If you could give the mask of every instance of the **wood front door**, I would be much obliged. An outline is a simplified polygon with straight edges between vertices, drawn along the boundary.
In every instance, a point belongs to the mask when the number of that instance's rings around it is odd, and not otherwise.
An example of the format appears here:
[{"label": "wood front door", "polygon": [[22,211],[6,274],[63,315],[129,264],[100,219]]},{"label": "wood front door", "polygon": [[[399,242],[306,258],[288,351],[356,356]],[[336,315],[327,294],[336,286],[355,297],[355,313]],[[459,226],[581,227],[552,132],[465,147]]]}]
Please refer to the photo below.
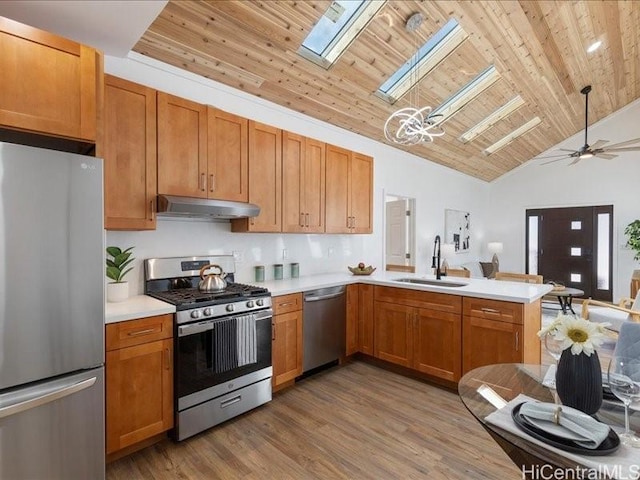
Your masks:
[{"label": "wood front door", "polygon": [[574,207],[527,210],[527,273],[542,274],[545,282],[552,281],[560,282],[566,286],[584,291],[583,297],[610,301],[612,297],[612,234],[613,206],[588,206],[586,207]]}]

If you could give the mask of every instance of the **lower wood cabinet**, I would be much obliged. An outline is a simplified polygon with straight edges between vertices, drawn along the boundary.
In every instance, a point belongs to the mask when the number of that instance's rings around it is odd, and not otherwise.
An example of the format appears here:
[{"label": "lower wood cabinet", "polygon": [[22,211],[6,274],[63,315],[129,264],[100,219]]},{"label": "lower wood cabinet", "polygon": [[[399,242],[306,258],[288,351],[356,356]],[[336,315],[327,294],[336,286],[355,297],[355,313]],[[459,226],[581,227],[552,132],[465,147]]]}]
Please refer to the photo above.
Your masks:
[{"label": "lower wood cabinet", "polygon": [[173,315],[169,314],[109,324],[106,327],[106,453],[110,454],[139,443],[173,428]]},{"label": "lower wood cabinet", "polygon": [[[383,287],[375,287],[375,317],[374,356],[383,360],[417,370],[439,378],[451,381],[458,381],[461,375],[461,348],[462,338],[460,313],[462,299],[458,296]],[[418,305],[431,307],[424,308]]]},{"label": "lower wood cabinet", "polygon": [[273,308],[274,312],[272,328],[272,360],[273,368],[272,387],[276,390],[292,383],[296,377],[302,374],[302,330],[303,326],[302,293],[273,297]]},{"label": "lower wood cabinet", "polygon": [[358,284],[358,330],[357,335],[358,351],[370,355],[374,355],[374,286],[366,284]]},{"label": "lower wood cabinet", "polygon": [[358,317],[359,307],[358,303],[359,297],[359,288],[358,284],[351,284],[346,286],[346,350],[345,354],[348,356],[358,352]]},{"label": "lower wood cabinet", "polygon": [[541,360],[541,347],[537,334],[541,326],[541,305],[540,300],[527,304],[465,297],[463,303],[463,336],[462,340],[463,350],[462,358],[463,364],[463,374],[475,368],[486,365],[501,363],[526,363],[539,364]]}]

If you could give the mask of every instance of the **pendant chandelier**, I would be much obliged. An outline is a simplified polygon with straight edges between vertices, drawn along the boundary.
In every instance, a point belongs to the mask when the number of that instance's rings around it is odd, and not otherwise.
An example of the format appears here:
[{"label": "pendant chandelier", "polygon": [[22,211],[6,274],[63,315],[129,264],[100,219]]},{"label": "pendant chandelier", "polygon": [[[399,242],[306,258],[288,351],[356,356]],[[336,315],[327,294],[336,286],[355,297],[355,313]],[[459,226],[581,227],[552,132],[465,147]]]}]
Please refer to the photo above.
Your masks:
[{"label": "pendant chandelier", "polygon": [[413,145],[432,142],[434,138],[442,136],[446,132],[437,124],[443,115],[438,114],[432,115],[433,108],[429,106],[419,108],[420,97],[419,92],[419,85],[420,77],[417,66],[419,61],[419,50],[417,46],[417,36],[415,32],[423,22],[423,14],[415,13],[407,20],[406,29],[409,33],[414,33],[414,47],[415,52],[411,68],[412,86],[408,97],[410,106],[396,111],[389,116],[385,123],[384,132],[387,140],[394,143],[404,145]]}]

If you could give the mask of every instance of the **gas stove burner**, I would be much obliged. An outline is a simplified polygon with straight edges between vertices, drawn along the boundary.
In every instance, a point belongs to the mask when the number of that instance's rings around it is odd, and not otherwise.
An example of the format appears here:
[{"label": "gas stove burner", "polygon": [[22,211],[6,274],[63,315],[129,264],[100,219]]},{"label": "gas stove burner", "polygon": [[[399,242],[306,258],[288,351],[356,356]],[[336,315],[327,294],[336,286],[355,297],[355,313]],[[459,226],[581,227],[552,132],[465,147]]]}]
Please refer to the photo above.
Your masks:
[{"label": "gas stove burner", "polygon": [[[221,303],[228,303],[231,301],[242,301],[247,298],[269,295],[267,288],[237,283],[229,283],[224,291],[216,292],[204,292],[193,287],[172,289],[164,291],[149,292],[150,295],[162,300],[173,304],[177,306],[184,306],[189,305],[198,306],[204,303],[212,304]],[[170,285],[174,285],[173,281]]]}]

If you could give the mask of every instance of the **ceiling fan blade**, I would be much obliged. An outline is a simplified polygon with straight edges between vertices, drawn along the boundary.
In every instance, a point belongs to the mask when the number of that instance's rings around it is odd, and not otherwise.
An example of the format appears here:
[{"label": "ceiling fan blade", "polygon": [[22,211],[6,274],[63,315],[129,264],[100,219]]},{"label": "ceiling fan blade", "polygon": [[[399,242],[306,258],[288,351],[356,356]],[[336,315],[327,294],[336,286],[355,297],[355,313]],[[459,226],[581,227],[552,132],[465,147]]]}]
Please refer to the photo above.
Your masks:
[{"label": "ceiling fan blade", "polygon": [[613,152],[625,152],[640,151],[640,144],[639,146],[633,147],[612,148],[610,148],[602,149],[604,153]]},{"label": "ceiling fan blade", "polygon": [[597,149],[601,147],[605,144],[609,142],[608,140],[599,140],[589,147],[593,150]]},{"label": "ceiling fan blade", "polygon": [[611,148],[615,148],[622,147],[636,143],[640,143],[640,138],[630,140],[626,141],[615,144],[613,144],[606,148],[606,150],[610,150]]},{"label": "ceiling fan blade", "polygon": [[[567,159],[572,157],[563,156],[565,157],[560,158],[556,158],[543,163],[540,165],[545,165],[558,161]],[[548,157],[543,157],[546,158],[550,158]]]},{"label": "ceiling fan blade", "polygon": [[557,155],[551,155],[540,157],[533,157],[536,159],[545,159],[562,157],[565,158],[570,158],[570,155],[564,154],[559,154]]},{"label": "ceiling fan blade", "polygon": [[565,149],[559,148],[561,149],[556,149],[560,151],[565,151],[575,153],[579,152],[578,151],[573,149]]},{"label": "ceiling fan blade", "polygon": [[613,155],[605,153],[597,153],[593,155],[596,157],[610,160],[618,157],[618,155]]},{"label": "ceiling fan blade", "polygon": [[570,162],[568,166],[571,166],[577,164],[581,159],[582,161],[582,158],[578,156],[579,157],[576,157],[571,163]]}]

